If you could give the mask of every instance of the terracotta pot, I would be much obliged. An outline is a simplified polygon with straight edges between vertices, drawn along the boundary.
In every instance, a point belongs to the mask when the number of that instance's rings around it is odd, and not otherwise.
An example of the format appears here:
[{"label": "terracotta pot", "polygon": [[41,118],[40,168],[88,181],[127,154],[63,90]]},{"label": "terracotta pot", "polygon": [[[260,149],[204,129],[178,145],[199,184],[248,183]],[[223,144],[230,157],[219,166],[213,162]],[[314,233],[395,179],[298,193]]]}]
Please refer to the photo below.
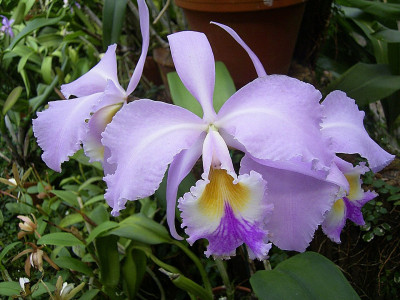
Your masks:
[{"label": "terracotta pot", "polygon": [[183,9],[191,30],[204,32],[210,41],[216,60],[220,60],[225,63],[233,78],[238,89],[257,77],[251,61],[245,51],[226,33],[215,25],[209,24],[212,20],[232,27],[261,60],[268,74],[287,74],[289,69],[295,45],[305,6],[305,0],[272,0],[268,1],[256,0],[175,0],[176,4]]}]

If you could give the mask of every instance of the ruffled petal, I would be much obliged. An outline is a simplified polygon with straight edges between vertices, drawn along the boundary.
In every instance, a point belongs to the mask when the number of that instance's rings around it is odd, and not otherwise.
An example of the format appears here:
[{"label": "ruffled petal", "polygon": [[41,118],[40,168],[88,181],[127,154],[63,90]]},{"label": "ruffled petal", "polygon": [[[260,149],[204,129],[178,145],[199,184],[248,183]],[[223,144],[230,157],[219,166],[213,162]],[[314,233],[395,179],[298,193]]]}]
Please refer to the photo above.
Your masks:
[{"label": "ruffled petal", "polygon": [[328,169],[334,156],[334,152],[329,150],[328,140],[323,138],[319,128],[322,117],[322,109],[319,104],[320,92],[311,85],[283,75],[273,75],[257,79],[247,85],[234,94],[223,106],[218,114],[215,126],[233,137],[245,147],[246,152],[258,159],[281,160],[290,160],[300,156],[304,162],[313,162],[313,167],[317,169]]},{"label": "ruffled petal", "polygon": [[176,231],[175,224],[175,212],[178,188],[183,179],[187,176],[201,155],[205,136],[204,132],[190,149],[184,150],[175,156],[169,168],[167,178],[166,201],[167,199],[167,222],[172,236],[177,239],[182,239]]},{"label": "ruffled petal", "polygon": [[184,31],[168,35],[168,39],[171,49],[171,53],[177,73],[185,86],[194,97],[198,100],[202,107],[204,115],[203,118],[209,121],[215,118],[215,112],[213,106],[213,94],[215,82],[215,67],[214,56],[208,40],[204,34],[199,32],[185,31]]},{"label": "ruffled petal", "polygon": [[375,198],[378,194],[372,191],[368,191],[363,194],[363,197],[359,200],[352,201],[349,199],[345,198],[346,202],[347,210],[347,218],[354,222],[355,224],[360,225],[360,226],[365,225],[365,221],[364,221],[361,209],[366,203]]},{"label": "ruffled petal", "polygon": [[112,120],[113,116],[122,108],[122,102],[117,104],[109,105],[100,109],[93,114],[88,123],[88,130],[86,136],[82,142],[85,153],[90,159],[90,162],[97,161],[103,162],[104,156],[104,147],[101,141],[102,137],[101,135],[104,131],[106,127]]},{"label": "ruffled petal", "polygon": [[268,184],[268,201],[273,204],[274,208],[273,212],[266,226],[269,232],[269,238],[275,245],[284,250],[293,250],[301,252],[305,250],[311,241],[315,231],[324,219],[325,212],[329,210],[336,199],[339,191],[339,186],[329,182],[295,172],[273,168],[258,164],[247,155],[242,159],[240,170],[241,174],[250,172],[253,170],[261,174],[263,178]]},{"label": "ruffled petal", "polygon": [[341,242],[340,238],[340,234],[346,223],[347,209],[344,199],[339,199],[335,201],[335,202],[330,211],[326,215],[324,222],[322,224],[322,228],[325,234],[333,241],[337,243]]},{"label": "ruffled petal", "polygon": [[262,64],[258,58],[255,54],[246,44],[234,30],[228,26],[215,22],[211,22],[209,23],[214,24],[220,27],[230,34],[244,49],[248,54],[250,58],[252,61],[257,73],[258,77],[262,77],[267,76],[267,75],[264,68]]},{"label": "ruffled petal", "polygon": [[137,0],[138,5],[140,24],[142,39],[142,49],[141,54],[129,83],[127,89],[127,95],[131,94],[136,88],[142,75],[145,61],[147,54],[149,46],[149,12],[146,4],[144,0]]},{"label": "ruffled petal", "polygon": [[114,44],[109,46],[106,52],[97,65],[95,66],[88,72],[69,84],[65,84],[61,86],[61,91],[66,98],[68,98],[72,95],[79,97],[87,96],[96,93],[103,92],[107,85],[107,80],[111,80],[121,89],[121,93],[125,91],[120,86],[118,82],[117,71],[117,63],[115,51],[116,51],[116,44]]},{"label": "ruffled petal", "polygon": [[358,153],[368,160],[370,168],[375,172],[379,171],[390,163],[394,159],[394,155],[392,155],[383,150],[377,143],[370,138],[363,125],[364,112],[359,110],[354,100],[346,96],[345,92],[339,91],[335,91],[330,93],[322,103],[325,117],[323,121],[321,131],[324,135],[332,140],[332,150],[338,153]]},{"label": "ruffled petal", "polygon": [[106,200],[113,209],[112,214],[117,215],[119,210],[123,209],[127,200],[134,200],[148,196],[154,193],[162,180],[168,165],[173,161],[174,156],[185,149],[189,149],[198,139],[200,135],[207,127],[201,119],[185,109],[165,103],[148,100],[137,100],[126,105],[114,116],[113,120],[107,127],[103,135],[102,144],[111,151],[111,155],[106,162],[117,165],[115,172],[105,177],[108,187],[105,196]]},{"label": "ruffled petal", "polygon": [[182,212],[181,216],[183,220],[182,227],[186,227],[185,231],[189,235],[188,242],[192,245],[197,239],[205,238],[210,242],[205,253],[208,256],[212,255],[216,257],[227,258],[235,254],[236,248],[244,243],[248,246],[253,256],[259,259],[265,258],[271,246],[267,241],[267,232],[264,228],[265,220],[272,210],[272,206],[266,203],[266,184],[257,172],[252,172],[248,175],[241,175],[236,180],[223,169],[211,169],[208,177],[198,181],[194,187],[180,199],[178,207]]},{"label": "ruffled petal", "polygon": [[37,118],[33,120],[33,131],[39,145],[44,152],[42,156],[43,161],[52,169],[59,172],[61,171],[61,163],[65,161],[78,150],[80,149],[82,140],[85,138],[88,124],[86,120],[90,118],[90,113],[97,102],[101,100],[103,93],[98,93],[89,96],[67,100],[62,100],[49,102],[49,108],[44,111],[37,114]]},{"label": "ruffled petal", "polygon": [[335,163],[346,179],[348,183],[348,188],[346,193],[343,198],[337,200],[330,210],[327,214],[322,226],[324,233],[334,242],[340,243],[340,234],[345,225],[347,219],[349,219],[358,225],[363,225],[365,224],[361,210],[363,205],[378,195],[374,192],[369,191],[364,192],[360,176],[369,170],[363,163],[354,167],[349,163],[339,158],[335,158]]}]

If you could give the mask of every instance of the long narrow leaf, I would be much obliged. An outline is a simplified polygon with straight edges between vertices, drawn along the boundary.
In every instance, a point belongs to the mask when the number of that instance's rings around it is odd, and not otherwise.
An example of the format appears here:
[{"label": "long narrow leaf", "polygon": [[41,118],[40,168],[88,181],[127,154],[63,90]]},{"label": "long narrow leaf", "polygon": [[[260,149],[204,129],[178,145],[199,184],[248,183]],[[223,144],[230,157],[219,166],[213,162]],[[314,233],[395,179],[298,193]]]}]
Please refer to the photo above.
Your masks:
[{"label": "long narrow leaf", "polygon": [[127,2],[127,0],[105,0],[103,10],[103,46],[105,50],[108,45],[118,42],[121,33]]}]

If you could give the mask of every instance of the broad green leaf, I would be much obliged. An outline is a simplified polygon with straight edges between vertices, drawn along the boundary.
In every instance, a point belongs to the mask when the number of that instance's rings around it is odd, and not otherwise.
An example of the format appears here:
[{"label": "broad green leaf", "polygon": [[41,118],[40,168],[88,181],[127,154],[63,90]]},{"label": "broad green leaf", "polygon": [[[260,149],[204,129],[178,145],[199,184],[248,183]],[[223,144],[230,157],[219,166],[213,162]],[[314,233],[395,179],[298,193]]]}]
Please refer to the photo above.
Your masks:
[{"label": "broad green leaf", "polygon": [[372,34],[372,36],[373,36],[378,39],[386,42],[395,43],[399,43],[400,41],[400,31],[387,28],[386,29],[382,29]]},{"label": "broad green leaf", "polygon": [[146,254],[142,251],[134,249],[128,249],[127,254],[126,252],[125,258],[122,264],[122,269],[123,279],[126,283],[126,287],[128,298],[133,300],[139,288],[144,276],[146,270],[147,260]]},{"label": "broad green leaf", "polygon": [[93,276],[93,272],[92,270],[88,265],[81,261],[77,259],[70,257],[66,256],[62,256],[55,259],[54,260],[54,261],[59,267],[64,269],[68,269],[82,273],[88,276]]},{"label": "broad green leaf", "polygon": [[178,75],[177,72],[171,72],[167,74],[168,84],[172,100],[174,104],[182,107],[190,111],[200,117],[202,117],[203,113],[200,103],[196,100],[186,88],[183,84]]},{"label": "broad green leaf", "polygon": [[[48,292],[46,288],[44,287],[42,283],[38,282],[37,284],[38,288],[36,289],[35,290],[32,295],[32,299],[33,297],[34,299],[42,295],[47,294],[46,297],[47,299],[48,293]],[[48,282],[45,282],[46,285],[48,289],[52,292],[55,290],[55,286],[52,284]],[[44,298],[40,298],[38,299],[42,299]]]},{"label": "broad green leaf", "polygon": [[365,12],[381,18],[390,18],[396,20],[400,19],[400,4],[389,3],[377,1],[361,0],[340,0],[336,2],[341,5],[353,7],[357,7]]},{"label": "broad green leaf", "polygon": [[79,150],[72,156],[70,157],[73,159],[84,165],[94,167],[99,170],[103,170],[102,166],[100,162],[95,162],[91,163],[89,162],[89,158],[85,155],[83,149]]},{"label": "broad green leaf", "polygon": [[2,112],[4,116],[6,114],[8,110],[10,110],[17,101],[19,98],[22,92],[23,88],[21,86],[17,86],[19,87],[14,88],[8,96],[3,106]]},{"label": "broad green leaf", "polygon": [[15,203],[15,202],[13,203],[8,203],[4,206],[6,206],[7,210],[14,214],[18,214],[27,215],[34,212],[34,209],[30,206],[22,202]]},{"label": "broad green leaf", "polygon": [[19,1],[18,5],[14,11],[11,18],[14,19],[14,24],[12,25],[17,25],[21,23],[23,20],[25,15],[26,3],[25,5],[24,1]]},{"label": "broad green leaf", "polygon": [[116,235],[113,235],[97,238],[95,242],[100,266],[100,279],[101,283],[109,289],[113,289],[117,286],[119,282],[120,272],[120,265],[119,258],[118,247],[117,243],[119,239]]},{"label": "broad green leaf", "polygon": [[236,89],[232,78],[228,70],[223,62],[217,61],[215,65],[216,71],[215,86],[213,98],[213,105],[216,112],[218,112],[222,106],[229,98],[231,96],[236,92]]},{"label": "broad green leaf", "polygon": [[127,0],[105,0],[103,8],[103,48],[106,49],[110,45],[118,42],[121,32],[124,20],[125,10],[126,10]]},{"label": "broad green leaf", "polygon": [[36,242],[40,245],[43,244],[61,246],[66,246],[83,245],[83,242],[70,233],[66,232],[57,232],[55,233],[50,233],[43,236]]},{"label": "broad green leaf", "polygon": [[67,227],[74,224],[79,223],[84,221],[82,215],[78,213],[73,213],[75,214],[70,214],[63,218],[58,225],[61,227]]},{"label": "broad green leaf", "polygon": [[[167,74],[168,83],[172,99],[175,104],[189,110],[200,117],[202,117],[203,113],[202,109],[199,103],[190,93],[183,84],[181,80],[176,72],[171,72]],[[228,71],[226,67],[223,63],[218,61],[215,65],[216,71],[215,69],[216,74],[215,85],[213,97],[213,105],[216,112],[220,111],[219,110],[226,101],[236,90],[234,85],[233,80]]]},{"label": "broad green leaf", "polygon": [[333,300],[340,299],[353,300],[360,299],[340,270],[335,264],[320,254],[312,252],[306,252],[294,256],[280,263],[275,269],[256,272],[250,279],[251,286],[259,299],[272,300],[290,299],[301,300]]},{"label": "broad green leaf", "polygon": [[0,282],[0,295],[7,296],[19,295],[21,288],[18,282],[10,281],[6,281],[8,282]]},{"label": "broad green leaf", "polygon": [[120,222],[118,227],[110,231],[108,234],[111,234],[127,238],[147,244],[151,244],[151,245],[170,242],[171,238],[168,233],[165,227],[151,219],[141,214],[135,214]]},{"label": "broad green leaf", "polygon": [[84,203],[84,207],[91,205],[100,201],[104,201],[104,195],[98,195],[88,200]]},{"label": "broad green leaf", "polygon": [[89,213],[88,212],[88,217],[92,220],[97,224],[101,224],[107,221],[109,221],[110,217],[110,213],[108,212],[106,208],[106,204],[102,203],[97,205],[96,205],[93,210]]},{"label": "broad green leaf", "polygon": [[51,84],[52,80],[53,80],[54,76],[52,69],[52,56],[46,56],[43,60],[41,66],[41,71],[42,77],[46,84]]},{"label": "broad green leaf", "polygon": [[86,241],[88,244],[92,242],[95,238],[108,231],[119,226],[119,224],[115,222],[111,221],[107,221],[103,223],[102,223],[93,229],[86,240]]},{"label": "broad green leaf", "polygon": [[400,75],[392,75],[388,66],[380,64],[373,64],[357,63],[331,84],[327,87],[327,92],[335,90],[341,90],[347,93],[348,96],[356,100],[356,101],[359,106],[363,106],[375,101],[380,100],[392,94],[400,89]]},{"label": "broad green leaf", "polygon": [[70,191],[58,190],[52,190],[51,192],[57,196],[59,198],[66,202],[70,205],[75,207],[79,207],[78,201],[77,200],[77,196],[74,192]]},{"label": "broad green leaf", "polygon": [[103,179],[103,178],[99,176],[97,177],[92,177],[87,180],[81,185],[80,186],[78,190],[79,191],[83,190],[86,187],[92,183],[98,181],[102,181]]},{"label": "broad green leaf", "polygon": [[20,244],[22,242],[16,241],[18,242],[15,242],[6,246],[0,253],[0,265],[2,261],[8,252],[13,249],[16,245]]},{"label": "broad green leaf", "polygon": [[65,14],[63,14],[58,17],[54,18],[39,18],[28,21],[26,25],[17,36],[16,35],[12,41],[12,42],[8,48],[10,50],[12,50],[16,45],[19,41],[36,30],[43,27],[53,25],[58,23],[63,19],[64,15]]},{"label": "broad green leaf", "polygon": [[80,300],[89,300],[94,299],[94,297],[98,294],[100,290],[96,289],[92,289],[88,291],[83,294],[79,299]]}]

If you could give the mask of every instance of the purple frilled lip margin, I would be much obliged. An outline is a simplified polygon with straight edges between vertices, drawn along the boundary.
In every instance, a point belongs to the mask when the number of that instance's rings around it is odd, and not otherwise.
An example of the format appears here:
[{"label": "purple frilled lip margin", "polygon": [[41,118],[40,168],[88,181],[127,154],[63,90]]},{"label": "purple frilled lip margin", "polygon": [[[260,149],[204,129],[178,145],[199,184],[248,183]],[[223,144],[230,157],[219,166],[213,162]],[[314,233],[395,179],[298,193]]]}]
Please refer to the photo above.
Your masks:
[{"label": "purple frilled lip margin", "polygon": [[[304,251],[312,239],[316,229],[321,223],[325,233],[336,242],[340,242],[340,233],[347,218],[362,225],[361,206],[377,194],[362,191],[360,177],[368,168],[363,165],[355,167],[337,157],[335,153],[358,153],[368,160],[369,167],[374,171],[379,171],[393,160],[394,156],[386,152],[370,138],[363,126],[364,113],[359,110],[354,101],[340,91],[333,91],[320,105],[321,93],[311,85],[285,75],[267,75],[258,58],[232,29],[222,24],[214,23],[224,29],[246,50],[254,64],[258,77],[231,96],[217,113],[213,106],[215,71],[214,58],[211,47],[205,35],[198,32],[184,31],[167,36],[176,70],[184,85],[203,107],[203,118],[181,107],[147,99],[142,99],[127,103],[126,99],[135,89],[141,76],[149,42],[149,16],[145,1],[138,0],[143,46],[139,61],[126,91],[118,84],[115,45],[110,46],[100,62],[86,74],[60,89],[67,99],[71,94],[78,98],[50,102],[47,110],[40,112],[33,122],[35,136],[44,152],[42,158],[50,168],[60,172],[62,163],[82,146],[90,159],[103,162],[107,187],[105,197],[115,217],[129,200],[135,200],[152,195],[158,188],[168,167],[167,182],[167,220],[172,236],[181,239],[175,228],[175,212],[178,186],[201,156],[203,164],[203,176],[177,203],[190,244],[203,237],[209,241],[206,256],[227,258],[235,254],[236,247],[246,244],[250,258],[265,259],[272,243],[284,250]],[[240,165],[239,175],[235,172],[228,148],[241,150],[245,154]]]}]

